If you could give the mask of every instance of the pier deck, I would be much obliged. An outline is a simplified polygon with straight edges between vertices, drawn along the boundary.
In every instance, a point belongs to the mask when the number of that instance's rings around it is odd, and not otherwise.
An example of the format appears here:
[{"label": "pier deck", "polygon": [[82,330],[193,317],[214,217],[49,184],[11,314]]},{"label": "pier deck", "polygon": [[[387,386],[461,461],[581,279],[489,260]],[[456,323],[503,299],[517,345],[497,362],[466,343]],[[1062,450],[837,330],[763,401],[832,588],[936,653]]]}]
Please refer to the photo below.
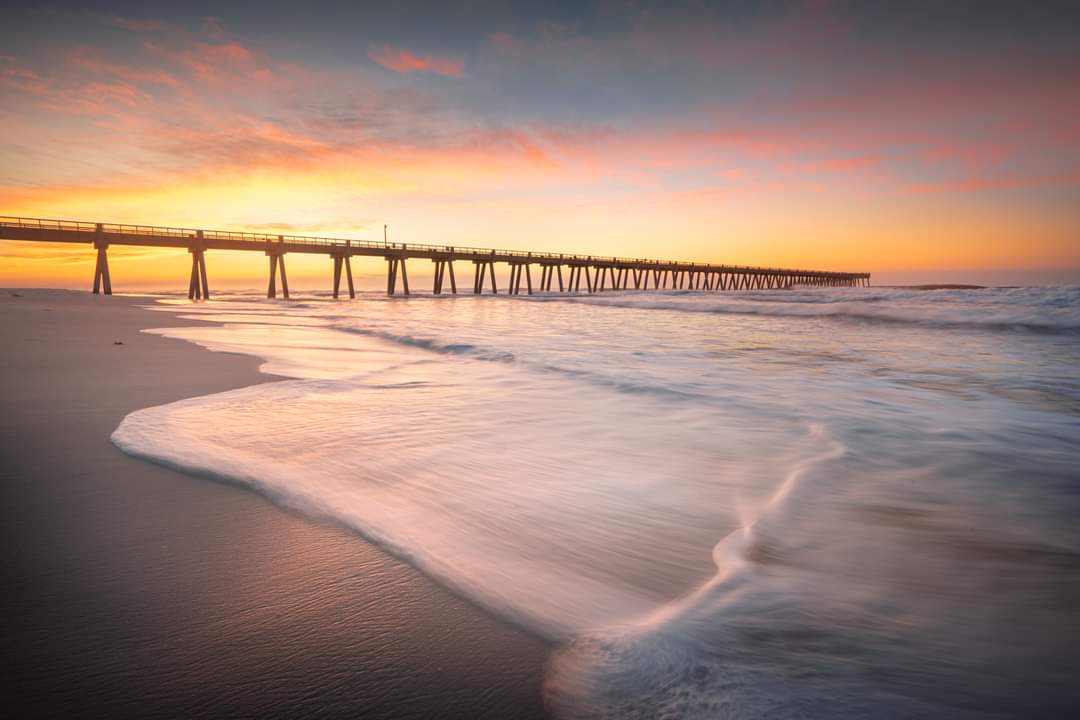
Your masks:
[{"label": "pier deck", "polygon": [[[789,288],[795,285],[841,287],[869,286],[870,274],[714,264],[635,258],[404,243],[391,243],[329,238],[0,216],[0,240],[71,243],[93,245],[97,254],[92,292],[112,294],[107,252],[110,246],[148,246],[186,249],[192,256],[188,296],[194,299],[210,297],[205,252],[211,250],[259,251],[269,258],[268,297],[276,297],[279,277],[284,298],[289,296],[284,255],[291,253],[322,254],[333,260],[333,295],[338,298],[344,269],[349,297],[355,297],[351,265],[351,257],[383,257],[387,263],[387,294],[396,295],[400,278],[402,292],[410,294],[405,260],[429,260],[435,264],[432,294],[442,294],[448,274],[451,293],[457,293],[454,261],[472,262],[475,267],[473,293],[481,294],[487,285],[492,293],[498,293],[495,264],[509,264],[510,276],[505,293],[520,294],[524,277],[526,292],[592,293],[615,290],[679,289],[718,291]],[[538,284],[533,285],[533,265],[539,268]]]}]

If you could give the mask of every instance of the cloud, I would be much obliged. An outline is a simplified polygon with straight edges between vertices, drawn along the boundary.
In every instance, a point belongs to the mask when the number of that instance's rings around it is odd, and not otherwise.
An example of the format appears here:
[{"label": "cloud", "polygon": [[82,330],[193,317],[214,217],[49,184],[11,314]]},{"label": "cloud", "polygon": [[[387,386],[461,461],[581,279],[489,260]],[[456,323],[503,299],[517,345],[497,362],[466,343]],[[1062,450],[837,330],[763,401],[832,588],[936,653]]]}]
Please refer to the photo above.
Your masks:
[{"label": "cloud", "polygon": [[505,51],[509,51],[514,50],[518,43],[510,33],[506,32],[497,32],[489,34],[488,38],[490,43],[494,48]]},{"label": "cloud", "polygon": [[448,77],[460,77],[464,70],[464,62],[463,58],[417,55],[408,50],[385,45],[371,48],[368,53],[369,58],[385,68],[404,74],[416,72],[429,72]]}]

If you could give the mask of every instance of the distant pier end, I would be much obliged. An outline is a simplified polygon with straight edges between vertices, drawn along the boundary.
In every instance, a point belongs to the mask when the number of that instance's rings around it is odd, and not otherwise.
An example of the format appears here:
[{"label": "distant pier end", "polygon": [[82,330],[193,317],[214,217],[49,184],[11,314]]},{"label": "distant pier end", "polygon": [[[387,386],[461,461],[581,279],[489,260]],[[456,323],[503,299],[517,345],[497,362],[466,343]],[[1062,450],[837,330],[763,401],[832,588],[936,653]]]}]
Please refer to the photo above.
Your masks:
[{"label": "distant pier end", "polygon": [[[514,295],[521,293],[523,276],[526,292],[592,293],[617,290],[649,290],[678,289],[702,291],[727,291],[790,288],[794,286],[833,287],[869,287],[871,274],[695,263],[676,261],[416,244],[376,242],[328,238],[43,219],[0,216],[0,240],[92,244],[97,254],[92,292],[113,293],[107,254],[109,245],[184,248],[193,256],[188,293],[191,299],[209,299],[206,250],[233,250],[263,252],[269,259],[268,298],[276,298],[279,274],[283,298],[290,297],[284,261],[287,253],[323,254],[333,261],[333,297],[340,296],[342,269],[346,275],[349,298],[355,298],[351,264],[351,257],[383,257],[387,263],[387,294],[396,295],[399,275],[403,294],[410,295],[406,265],[407,259],[425,259],[436,263],[432,294],[442,294],[448,273],[451,293],[458,293],[453,261],[471,261],[476,269],[472,292],[480,295],[488,284],[491,293],[498,293],[495,270],[496,263],[508,264],[510,272],[506,293]],[[539,267],[538,284],[533,286],[533,266]]]}]

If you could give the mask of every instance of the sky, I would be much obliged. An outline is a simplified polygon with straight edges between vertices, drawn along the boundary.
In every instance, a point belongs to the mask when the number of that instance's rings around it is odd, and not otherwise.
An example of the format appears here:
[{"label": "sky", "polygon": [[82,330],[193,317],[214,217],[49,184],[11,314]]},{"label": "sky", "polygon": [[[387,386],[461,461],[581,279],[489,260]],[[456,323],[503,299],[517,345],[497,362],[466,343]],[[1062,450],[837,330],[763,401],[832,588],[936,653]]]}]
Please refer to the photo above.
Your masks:
[{"label": "sky", "polygon": [[[0,215],[382,239],[384,224],[392,241],[872,272],[876,282],[982,282],[1005,284],[1080,282],[1080,3],[1006,2],[574,2],[529,3],[39,2],[6,1],[0,9]],[[0,285],[85,286],[93,273],[91,248],[0,243]],[[184,287],[189,271],[185,252],[112,248],[114,287]],[[211,285],[259,286],[267,273],[260,255],[221,252],[207,256]],[[329,259],[297,257],[289,272],[294,286],[329,284]],[[381,261],[359,262],[358,275],[381,278]]]}]

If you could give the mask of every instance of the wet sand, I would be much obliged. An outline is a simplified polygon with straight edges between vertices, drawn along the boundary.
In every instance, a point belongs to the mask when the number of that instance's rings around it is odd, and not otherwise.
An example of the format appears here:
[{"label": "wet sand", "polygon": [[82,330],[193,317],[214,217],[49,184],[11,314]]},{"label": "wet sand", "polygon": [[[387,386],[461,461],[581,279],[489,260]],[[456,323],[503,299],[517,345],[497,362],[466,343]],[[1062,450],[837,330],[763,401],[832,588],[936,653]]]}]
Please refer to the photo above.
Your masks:
[{"label": "wet sand", "polygon": [[207,351],[190,344],[139,332],[142,328],[193,323],[139,308],[150,300],[59,291],[0,290],[0,525],[3,529],[3,667],[7,704],[35,717],[189,717],[542,718],[542,668],[549,646],[497,621],[350,532],[284,512],[246,489],[193,477],[127,457],[112,445],[108,436],[131,410],[275,379],[259,372],[256,358]]}]

